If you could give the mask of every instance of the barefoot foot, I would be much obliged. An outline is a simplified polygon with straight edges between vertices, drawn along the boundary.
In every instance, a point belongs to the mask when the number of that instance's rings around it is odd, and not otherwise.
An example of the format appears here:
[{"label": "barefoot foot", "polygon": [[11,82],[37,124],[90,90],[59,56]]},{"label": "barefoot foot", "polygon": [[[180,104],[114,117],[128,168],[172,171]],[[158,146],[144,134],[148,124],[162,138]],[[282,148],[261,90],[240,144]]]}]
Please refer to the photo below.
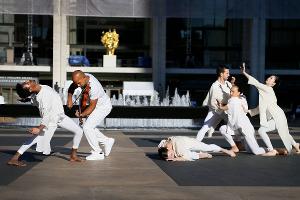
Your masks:
[{"label": "barefoot foot", "polygon": [[270,151],[263,154],[262,155],[262,156],[269,157],[275,156],[279,154],[277,150],[274,149]]},{"label": "barefoot foot", "polygon": [[82,159],[77,156],[71,156],[70,158],[70,162],[83,162],[83,159]]},{"label": "barefoot foot", "polygon": [[235,153],[238,153],[239,151],[238,147],[236,146],[232,146],[232,147],[233,148],[229,149]]},{"label": "barefoot foot", "polygon": [[212,155],[208,153],[199,153],[199,159],[208,159],[212,158]]},{"label": "barefoot foot", "polygon": [[221,151],[226,154],[230,156],[231,157],[236,157],[236,153],[234,151],[225,149],[222,149]]},{"label": "barefoot foot", "polygon": [[300,154],[300,144],[298,143],[297,142],[294,146],[295,149],[297,154]]},{"label": "barefoot foot", "polygon": [[7,164],[13,166],[19,167],[23,167],[28,166],[26,164],[18,160],[17,160],[12,159],[8,161]]}]

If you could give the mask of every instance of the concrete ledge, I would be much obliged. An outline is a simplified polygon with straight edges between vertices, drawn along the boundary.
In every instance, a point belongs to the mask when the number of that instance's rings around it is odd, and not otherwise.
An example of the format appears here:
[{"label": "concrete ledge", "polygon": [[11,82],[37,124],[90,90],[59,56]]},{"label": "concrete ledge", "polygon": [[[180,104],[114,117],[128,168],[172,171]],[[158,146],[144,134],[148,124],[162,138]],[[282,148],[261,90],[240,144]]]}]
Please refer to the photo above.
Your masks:
[{"label": "concrete ledge", "polygon": [[[169,119],[191,119],[204,118],[208,111],[206,107],[172,107],[154,106],[140,107],[118,106],[113,106],[111,113],[106,118],[146,118]],[[37,107],[31,105],[9,104],[0,105],[0,116],[5,117],[35,117],[40,116],[39,112]],[[78,109],[75,105],[71,110],[66,107],[64,107],[66,115],[71,117],[75,117],[74,112]]]}]

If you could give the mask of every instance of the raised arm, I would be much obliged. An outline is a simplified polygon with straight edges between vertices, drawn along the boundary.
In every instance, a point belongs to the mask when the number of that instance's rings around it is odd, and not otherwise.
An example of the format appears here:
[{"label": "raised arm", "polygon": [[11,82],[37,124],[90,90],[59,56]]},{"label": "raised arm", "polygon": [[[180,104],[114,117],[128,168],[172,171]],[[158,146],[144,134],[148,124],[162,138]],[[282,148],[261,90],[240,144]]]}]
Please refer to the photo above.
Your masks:
[{"label": "raised arm", "polygon": [[262,83],[261,83],[256,79],[247,73],[245,67],[245,63],[243,63],[241,67],[241,72],[248,80],[248,84],[255,86],[258,90],[261,90],[267,92],[269,87]]},{"label": "raised arm", "polygon": [[251,76],[246,72],[245,64],[244,62],[240,68],[241,68],[241,72],[248,80]]}]

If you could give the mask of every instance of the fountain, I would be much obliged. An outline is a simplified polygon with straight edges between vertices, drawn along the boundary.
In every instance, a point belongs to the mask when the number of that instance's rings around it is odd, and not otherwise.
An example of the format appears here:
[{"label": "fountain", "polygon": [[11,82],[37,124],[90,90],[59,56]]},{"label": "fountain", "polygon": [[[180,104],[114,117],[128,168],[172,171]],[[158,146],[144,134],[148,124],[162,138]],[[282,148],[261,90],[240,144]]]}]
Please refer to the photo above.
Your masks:
[{"label": "fountain", "polygon": [[[153,106],[176,107],[176,106],[183,107],[187,107],[191,106],[189,91],[184,95],[180,96],[176,87],[174,94],[174,96],[172,97],[169,96],[169,87],[166,92],[165,97],[160,101],[159,93],[155,91],[152,96],[141,95],[129,96],[125,96],[125,100],[122,94],[118,94],[118,99],[114,94],[111,100],[112,105],[119,106],[133,106],[137,107],[146,106]],[[98,127],[115,128],[191,128],[199,126],[194,123],[194,119],[149,119],[143,118],[139,119],[121,118],[108,118]],[[17,118],[16,122],[10,125],[25,126],[38,126],[40,122],[40,118]],[[60,88],[59,93],[64,103],[66,104],[66,91]],[[78,90],[73,97],[73,102],[81,92]],[[78,119],[74,119],[75,121]],[[78,104],[78,102],[75,103]]]},{"label": "fountain", "polygon": [[[123,97],[121,94],[117,100],[114,95],[111,99],[112,105],[116,105],[121,106],[121,105],[128,106],[164,106],[168,107],[172,106],[187,107],[191,106],[189,91],[185,95],[179,96],[177,88],[175,89],[174,96],[170,98],[169,93],[169,87],[166,92],[165,99],[164,97],[160,103],[160,98],[157,91],[151,96],[149,102],[149,96],[144,96],[146,95],[140,96],[139,95],[133,96],[127,96],[124,102]],[[189,128],[196,127],[193,119],[140,119],[118,118],[106,118],[106,127],[117,128]]]}]

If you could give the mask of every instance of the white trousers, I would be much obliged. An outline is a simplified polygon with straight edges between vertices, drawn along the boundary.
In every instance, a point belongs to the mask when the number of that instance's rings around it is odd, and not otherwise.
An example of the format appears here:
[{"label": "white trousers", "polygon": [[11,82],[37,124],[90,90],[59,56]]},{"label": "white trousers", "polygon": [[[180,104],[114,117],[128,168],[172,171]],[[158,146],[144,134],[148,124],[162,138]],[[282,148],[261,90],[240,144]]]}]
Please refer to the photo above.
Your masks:
[{"label": "white trousers", "polygon": [[[46,128],[38,135],[34,135],[30,138],[21,146],[17,152],[21,154],[21,155],[26,151],[32,146],[37,143],[36,150],[37,152],[41,152],[46,155],[49,155],[51,152],[51,147],[50,142],[53,136],[55,131],[57,128],[57,126],[51,126]],[[67,130],[74,133],[73,142],[73,149],[78,149],[83,133],[83,130],[70,118],[66,116],[63,119],[57,123],[58,126]]]},{"label": "white trousers", "polygon": [[220,123],[222,119],[224,119],[223,113],[221,116],[213,111],[209,111],[204,121],[204,123],[201,129],[198,131],[196,139],[200,141],[202,141],[205,135],[210,128],[214,128]]},{"label": "white trousers", "polygon": [[[216,113],[213,111],[209,111],[204,121],[204,123],[201,129],[198,131],[196,139],[200,141],[202,141],[207,131],[211,128],[216,128],[217,125],[223,120],[227,121],[227,117],[224,113],[220,114]],[[231,146],[235,146],[235,143],[232,137],[233,134],[234,136],[234,132],[231,136],[231,134],[227,134],[227,132],[221,132],[221,133],[225,138],[225,139]]]},{"label": "white trousers", "polygon": [[195,140],[194,145],[193,143],[191,151],[195,151],[208,152],[219,152],[221,151],[221,147],[217,146],[219,145],[212,144],[208,144],[201,142],[197,140]]},{"label": "white trousers", "polygon": [[[222,135],[230,135],[235,133],[238,134],[239,132],[243,135],[245,140],[247,144],[247,146],[246,150],[250,150],[252,154],[259,155],[267,152],[261,147],[259,147],[259,146],[256,139],[255,138],[255,131],[252,125],[251,126],[247,126],[237,130],[233,130],[229,127],[230,126],[224,125],[220,127],[220,131]],[[226,137],[225,137],[228,142],[231,140],[228,141]]]},{"label": "white trousers", "polygon": [[95,110],[90,114],[86,120],[83,125],[83,130],[86,137],[91,148],[96,152],[102,152],[102,150],[99,145],[100,144],[98,143],[103,144],[108,140],[108,137],[106,136],[97,129],[96,126],[100,124],[110,112],[112,108],[112,106],[102,106],[104,107],[95,108]]},{"label": "white trousers", "polygon": [[[277,130],[276,125],[274,119],[272,119],[267,122],[268,126],[266,127],[260,127],[258,130],[258,132],[260,136],[266,145],[268,150],[269,151],[273,150],[273,147],[269,137],[267,134],[267,132],[272,132]],[[289,137],[292,144],[293,145],[297,144],[296,143],[294,139],[293,139],[291,135],[287,136]]]}]

